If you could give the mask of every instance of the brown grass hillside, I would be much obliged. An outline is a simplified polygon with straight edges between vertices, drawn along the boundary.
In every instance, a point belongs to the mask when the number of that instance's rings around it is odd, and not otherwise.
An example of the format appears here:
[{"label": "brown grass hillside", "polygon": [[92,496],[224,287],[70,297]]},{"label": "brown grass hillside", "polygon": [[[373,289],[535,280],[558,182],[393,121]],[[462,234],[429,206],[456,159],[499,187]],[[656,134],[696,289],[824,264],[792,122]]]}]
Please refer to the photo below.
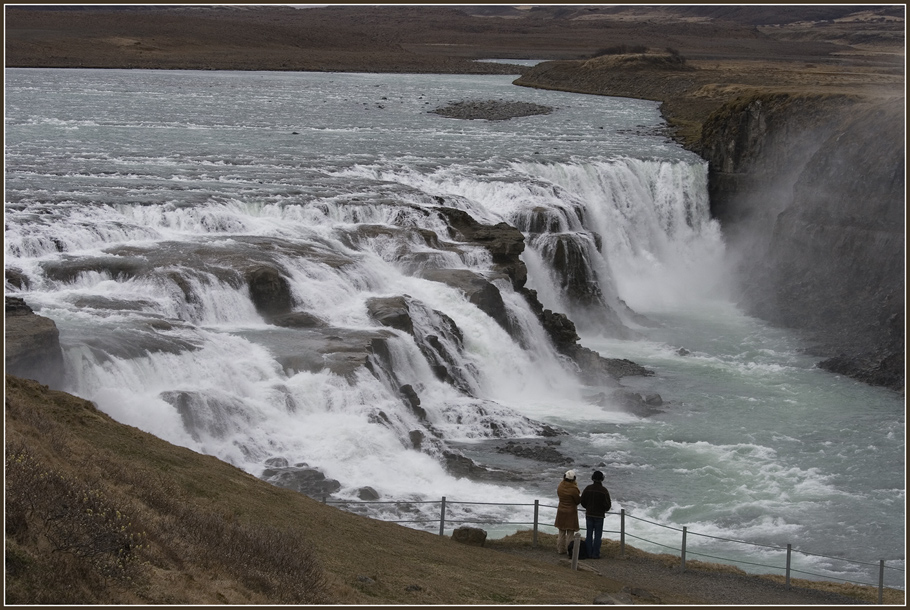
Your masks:
[{"label": "brown grass hillside", "polygon": [[[273,486],[217,459],[173,445],[137,429],[117,423],[91,403],[32,381],[7,375],[5,403],[6,451],[6,604],[482,604],[590,604],[599,594],[631,590],[666,604],[728,603],[730,599],[760,602],[834,604],[839,600],[874,602],[878,592],[873,588],[801,581],[799,591],[784,590],[773,578],[743,575],[739,569],[692,562],[686,574],[675,574],[676,557],[643,553],[629,546],[621,563],[587,565],[576,571],[553,551],[555,536],[541,533],[539,546],[533,548],[529,531],[476,548],[433,534],[345,512],[293,491]],[[886,590],[886,603],[904,603],[903,591]],[[603,553],[619,562],[617,543],[606,541]]]},{"label": "brown grass hillside", "polygon": [[6,447],[7,471],[6,602],[16,604],[164,604],[269,603],[394,604],[589,603],[607,585],[594,573],[569,571],[560,566],[529,562],[522,557],[464,545],[440,536],[362,517],[328,506],[296,492],[272,486],[224,462],[170,444],[134,428],[117,423],[88,402],[28,380],[6,376]]}]

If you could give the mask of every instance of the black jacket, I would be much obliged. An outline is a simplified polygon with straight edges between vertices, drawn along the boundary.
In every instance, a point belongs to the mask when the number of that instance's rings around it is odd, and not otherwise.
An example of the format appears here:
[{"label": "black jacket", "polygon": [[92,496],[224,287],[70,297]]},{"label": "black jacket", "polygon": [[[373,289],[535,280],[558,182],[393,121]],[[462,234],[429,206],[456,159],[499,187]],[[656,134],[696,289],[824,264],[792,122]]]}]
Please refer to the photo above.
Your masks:
[{"label": "black jacket", "polygon": [[611,499],[608,491],[600,481],[596,481],[586,487],[582,493],[580,503],[586,510],[586,515],[590,517],[604,517],[611,507]]}]

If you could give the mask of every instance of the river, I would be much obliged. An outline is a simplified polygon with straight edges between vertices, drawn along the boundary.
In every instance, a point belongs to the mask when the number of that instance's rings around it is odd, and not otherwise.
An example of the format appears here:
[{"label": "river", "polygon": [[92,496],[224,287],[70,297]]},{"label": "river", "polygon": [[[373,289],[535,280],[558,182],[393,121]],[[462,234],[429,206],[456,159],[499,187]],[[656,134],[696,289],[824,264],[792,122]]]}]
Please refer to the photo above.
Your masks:
[{"label": "river", "polygon": [[[905,500],[905,417],[902,396],[819,370],[797,336],[747,316],[734,303],[730,259],[721,229],[708,215],[706,162],[667,139],[654,102],[518,88],[505,76],[21,69],[6,69],[5,264],[29,278],[28,287],[5,286],[59,326],[69,390],[123,422],[262,476],[269,466],[303,464],[338,482],[334,499],[357,501],[368,487],[380,500],[449,501],[449,519],[515,520],[519,508],[468,503],[555,504],[555,486],[566,467],[578,468],[583,486],[595,467],[603,471],[617,510],[626,510],[635,545],[656,552],[679,547],[680,527],[688,527],[690,553],[732,558],[748,571],[773,572],[749,563],[782,565],[780,546],[806,551],[795,564],[811,576],[878,584],[878,560],[887,560],[886,585],[903,587]],[[437,207],[459,208],[484,224],[508,223],[525,231],[528,282],[546,308],[571,315],[584,345],[609,358],[626,358],[653,370],[653,376],[622,379],[628,390],[662,398],[651,415],[631,413],[600,387],[585,386],[547,340],[527,302],[496,278],[514,334],[445,283],[427,279],[427,269],[462,270],[489,277],[494,264],[484,249],[453,244]],[[407,296],[415,333],[386,330],[394,380],[354,365],[346,376],[297,364],[314,342],[373,335],[381,326],[367,313],[369,299]],[[276,267],[288,281],[295,312],[320,320],[319,330],[270,325],[253,305],[241,272],[252,264]],[[429,111],[467,99],[524,101],[553,107],[553,113],[494,122],[449,119]],[[553,269],[559,244],[572,246],[584,263],[594,301],[573,301]],[[566,432],[553,440],[566,462],[529,461],[499,451],[507,441],[534,442],[542,423]],[[435,376],[417,340],[432,336],[453,362],[460,383],[447,383]],[[440,456],[454,450],[509,477],[454,477]],[[402,403],[397,384],[415,388],[424,415]],[[747,541],[773,548],[735,546],[701,535]],[[550,218],[548,229],[533,228],[533,218]],[[367,512],[389,518],[383,504]],[[493,536],[516,529],[494,526]],[[430,516],[439,506],[416,509]]]}]

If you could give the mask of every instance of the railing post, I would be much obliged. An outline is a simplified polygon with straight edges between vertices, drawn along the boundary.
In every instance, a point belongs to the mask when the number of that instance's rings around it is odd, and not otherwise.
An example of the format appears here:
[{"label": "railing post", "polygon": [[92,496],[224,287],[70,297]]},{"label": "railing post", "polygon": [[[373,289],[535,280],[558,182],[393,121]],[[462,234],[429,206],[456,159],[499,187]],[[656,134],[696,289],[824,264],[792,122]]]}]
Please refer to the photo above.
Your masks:
[{"label": "railing post", "polygon": [[885,562],[884,560],[880,560],[879,568],[879,575],[878,598],[878,603],[880,606],[883,602],[884,575]]},{"label": "railing post", "polygon": [[445,515],[446,502],[446,498],[444,495],[441,500],[440,524],[439,535],[442,536],[444,535]]},{"label": "railing post", "polygon": [[792,546],[788,542],[787,546],[786,563],[786,580],[785,585],[787,589],[790,589],[791,558],[791,554]]},{"label": "railing post", "polygon": [[578,559],[580,551],[580,532],[576,531],[574,535],[574,541],[572,559],[572,570],[575,571],[578,569]]},{"label": "railing post", "polygon": [[535,499],[534,504],[534,512],[533,535],[533,547],[537,547],[538,543],[538,526],[539,504],[539,500]]},{"label": "railing post", "polygon": [[620,516],[621,516],[620,545],[620,557],[624,559],[625,535],[625,509],[621,509]]},{"label": "railing post", "polygon": [[681,571],[685,571],[686,551],[686,547],[687,527],[683,525],[682,532],[682,536],[681,559]]}]

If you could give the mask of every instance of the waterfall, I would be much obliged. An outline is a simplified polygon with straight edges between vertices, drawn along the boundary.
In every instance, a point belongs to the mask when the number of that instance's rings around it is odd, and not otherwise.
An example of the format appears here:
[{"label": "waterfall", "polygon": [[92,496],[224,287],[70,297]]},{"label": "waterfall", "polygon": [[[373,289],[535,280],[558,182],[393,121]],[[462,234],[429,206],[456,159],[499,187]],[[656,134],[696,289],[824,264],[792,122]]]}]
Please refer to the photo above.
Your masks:
[{"label": "waterfall", "polygon": [[[43,310],[60,324],[71,391],[96,401],[119,420],[257,472],[277,459],[314,468],[353,490],[366,483],[336,469],[328,456],[348,467],[389,453],[400,454],[386,463],[409,464],[415,452],[441,460],[451,442],[475,439],[528,437],[547,432],[547,415],[566,408],[581,417],[591,408],[569,362],[554,349],[528,302],[497,272],[490,253],[479,244],[453,241],[439,206],[461,209],[483,224],[508,223],[524,233],[528,284],[547,308],[567,314],[581,329],[628,337],[643,320],[633,306],[682,297],[704,270],[704,260],[723,250],[718,230],[707,216],[704,166],[678,161],[648,161],[622,158],[601,162],[511,163],[497,171],[476,172],[469,166],[423,171],[406,166],[354,166],[328,175],[382,184],[386,197],[336,195],[257,202],[218,197],[200,207],[159,204],[57,208],[55,223],[21,224],[29,231],[10,235],[8,251],[35,280]],[[321,435],[330,430],[357,446],[359,435],[369,435],[377,445],[360,458],[339,448],[328,450]],[[501,313],[493,317],[458,286],[468,281],[500,303]],[[376,313],[376,307],[398,307],[391,314]],[[403,314],[406,327],[393,320]]]},{"label": "waterfall", "polygon": [[[365,485],[391,495],[394,479],[419,465],[434,477],[453,460],[455,443],[560,434],[556,421],[629,417],[578,378],[578,365],[557,349],[541,320],[540,306],[570,319],[580,331],[627,338],[648,322],[645,307],[692,292],[704,294],[705,261],[722,259],[720,234],[707,217],[705,170],[699,159],[670,150],[660,161],[616,155],[531,154],[542,146],[603,151],[602,137],[635,150],[642,140],[619,134],[629,120],[655,121],[653,105],[628,102],[614,118],[618,128],[596,132],[578,127],[592,114],[580,107],[546,119],[550,134],[527,133],[521,122],[475,130],[426,114],[422,95],[406,99],[365,128],[361,101],[338,113],[315,104],[294,139],[271,129],[299,122],[297,85],[286,90],[295,105],[271,108],[282,117],[247,125],[225,107],[214,124],[192,89],[171,100],[172,113],[113,102],[123,93],[101,73],[66,73],[93,82],[83,99],[75,82],[66,106],[55,106],[46,96],[16,105],[6,219],[6,264],[25,279],[7,290],[26,293],[29,304],[59,327],[69,389],[118,419],[178,444],[219,457],[258,475],[281,467],[310,469],[338,482],[334,493],[349,497]],[[382,83],[351,77],[345,95],[372,95]],[[32,144],[38,132],[56,139],[54,160]],[[453,226],[453,210],[478,224],[470,238]],[[258,99],[263,91],[241,79],[230,83],[253,88],[240,94]],[[509,253],[515,234],[524,252]],[[136,129],[143,132],[143,148],[134,146]],[[25,87],[16,94],[29,97],[36,89]],[[43,73],[28,73],[44,87]],[[495,248],[486,238],[507,240]],[[235,147],[242,132],[244,151]]]},{"label": "waterfall", "polygon": [[711,219],[707,191],[707,165],[703,162],[636,159],[624,156],[607,161],[579,161],[568,163],[512,162],[505,169],[480,175],[446,168],[427,173],[408,168],[357,167],[341,174],[403,185],[464,210],[486,223],[507,222],[526,234],[528,248],[523,257],[529,269],[529,285],[537,290],[543,304],[552,310],[566,312],[582,330],[627,338],[635,335],[629,331],[643,321],[636,313],[660,309],[680,303],[708,299],[726,300],[730,283],[724,257],[725,247],[718,222]]},{"label": "waterfall", "polygon": [[[610,335],[630,333],[642,319],[626,301],[654,303],[655,294],[671,299],[685,294],[704,259],[723,248],[717,229],[707,217],[703,166],[685,163],[623,159],[593,163],[513,163],[501,171],[478,176],[468,167],[435,172],[355,166],[341,174],[401,188],[400,197],[369,201],[339,196],[263,204],[217,201],[203,208],[168,205],[105,206],[102,214],[72,214],[73,230],[54,233],[30,267],[43,288],[44,310],[61,324],[71,390],[100,403],[118,419],[256,472],[270,459],[305,464],[356,488],[362,484],[335,470],[325,456],[334,456],[349,466],[360,459],[325,448],[314,429],[335,430],[349,441],[378,427],[376,454],[420,452],[439,459],[452,441],[535,436],[549,429],[541,422],[561,404],[582,416],[588,406],[569,362],[556,353],[528,302],[495,272],[490,253],[477,244],[452,241],[438,206],[459,208],[487,224],[508,223],[525,233],[528,282],[545,306]],[[481,285],[500,300],[505,322],[492,317],[449,280],[451,274]],[[251,293],[250,277],[265,268],[287,286],[257,297]],[[24,262],[37,253],[24,236],[8,250]],[[376,307],[399,308],[388,315],[404,315],[406,327],[382,319]],[[439,282],[431,270],[452,270]]]}]

